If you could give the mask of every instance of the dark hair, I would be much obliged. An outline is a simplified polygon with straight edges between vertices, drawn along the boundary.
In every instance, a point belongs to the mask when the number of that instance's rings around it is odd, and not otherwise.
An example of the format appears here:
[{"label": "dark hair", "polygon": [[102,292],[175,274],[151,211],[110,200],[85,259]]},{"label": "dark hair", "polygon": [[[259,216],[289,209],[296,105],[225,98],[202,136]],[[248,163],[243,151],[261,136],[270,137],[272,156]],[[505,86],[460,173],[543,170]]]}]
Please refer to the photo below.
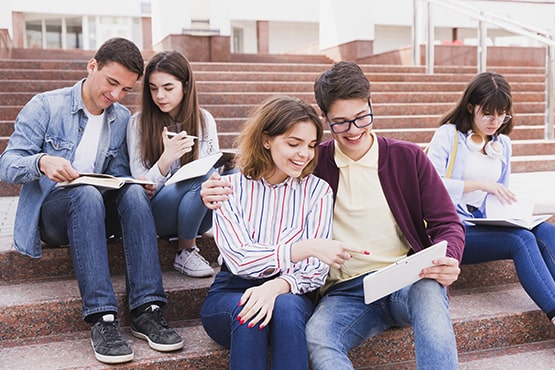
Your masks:
[{"label": "dark hair", "polygon": [[106,40],[95,53],[94,58],[96,60],[99,70],[101,69],[107,64],[111,62],[116,62],[122,65],[130,71],[138,74],[139,79],[143,75],[144,67],[144,61],[141,53],[137,46],[132,42],[124,38],[117,37]]},{"label": "dark hair", "polygon": [[340,100],[357,98],[367,100],[370,96],[370,84],[362,69],[356,63],[352,62],[343,61],[337,63],[330,69],[321,74],[314,83],[314,90],[316,101],[323,114],[327,115],[331,106],[335,101]]},{"label": "dark hair", "polygon": [[[301,121],[311,121],[315,125],[317,134],[316,145],[321,142],[323,135],[323,128],[320,118],[313,107],[299,98],[286,96],[277,96],[269,98],[251,112],[238,138],[236,163],[245,177],[257,180],[271,172],[275,167],[270,151],[264,148],[264,138],[269,137],[275,137],[286,133],[296,124]],[[314,170],[317,162],[317,151],[315,147],[315,156],[302,171],[300,178],[304,178]]]},{"label": "dark hair", "polygon": [[[457,130],[465,133],[472,129],[473,118],[475,113],[474,109],[476,105],[480,106],[482,112],[487,114],[500,113],[505,113],[514,117],[513,112],[511,90],[510,85],[503,75],[493,72],[484,72],[475,76],[468,84],[461,98],[453,109],[443,116],[440,121],[440,125],[448,123],[452,123],[456,125]],[[500,126],[496,133],[503,134],[509,134],[512,130],[514,124],[512,118],[507,122]]]},{"label": "dark hair", "polygon": [[[148,169],[157,161],[163,152],[163,141],[161,135],[164,126],[173,126],[170,131],[180,131],[185,130],[189,135],[198,136],[201,130],[205,131],[205,120],[200,108],[197,95],[195,80],[191,66],[187,58],[177,51],[164,51],[154,55],[147,64],[142,84],[141,107],[141,115],[139,119],[139,127],[141,146],[141,156],[144,164]],[[184,95],[174,120],[166,113],[162,112],[154,102],[150,89],[150,79],[153,72],[163,72],[173,76],[182,83]],[[198,157],[198,145],[194,145],[192,151],[182,156],[181,161],[182,165]]]}]

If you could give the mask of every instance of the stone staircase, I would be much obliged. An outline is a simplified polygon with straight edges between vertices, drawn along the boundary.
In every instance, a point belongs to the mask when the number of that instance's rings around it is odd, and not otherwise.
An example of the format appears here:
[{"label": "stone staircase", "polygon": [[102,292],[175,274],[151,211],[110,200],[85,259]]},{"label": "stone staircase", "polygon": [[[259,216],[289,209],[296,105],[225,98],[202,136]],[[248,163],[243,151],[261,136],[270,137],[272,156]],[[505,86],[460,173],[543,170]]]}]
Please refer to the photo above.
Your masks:
[{"label": "stone staircase", "polygon": [[[159,252],[169,304],[164,308],[167,317],[185,339],[185,347],[182,351],[164,354],[151,350],[146,343],[131,336],[126,306],[121,241],[115,240],[109,242],[111,269],[120,307],[122,330],[135,350],[135,361],[114,367],[96,362],[89,341],[89,327],[80,319],[81,303],[68,249],[45,246],[43,258],[36,260],[20,255],[11,248],[11,232],[19,187],[0,182],[0,329],[0,369],[102,369],[106,368],[183,369],[226,369],[229,354],[206,335],[199,321],[199,311],[212,278],[196,279],[184,277],[171,269],[176,241],[159,240]],[[459,280],[450,289],[452,315],[457,338],[461,369],[554,369],[555,328],[521,288],[510,260],[464,267]],[[474,73],[474,67],[436,67],[437,74],[428,77],[422,67],[363,65],[371,82],[376,133],[424,144],[430,140],[440,115],[451,107]],[[274,62],[193,63],[202,105],[216,117],[222,148],[230,148],[248,112],[268,96],[278,93],[298,96],[314,104],[312,86],[315,79],[329,64],[296,61],[292,63]],[[490,69],[506,74],[513,88],[517,126],[512,135],[514,150],[513,171],[521,175],[555,172],[555,143],[543,141],[544,97],[543,69],[523,67],[500,67]],[[85,60],[60,57],[56,60],[8,59],[0,60],[0,151],[4,150],[18,111],[35,93],[68,85],[85,76]],[[356,369],[415,369],[411,328],[390,330],[354,349],[350,354]],[[203,255],[215,265],[218,252],[211,238],[200,238],[198,244]],[[132,93],[123,102],[135,111],[138,93]]]}]

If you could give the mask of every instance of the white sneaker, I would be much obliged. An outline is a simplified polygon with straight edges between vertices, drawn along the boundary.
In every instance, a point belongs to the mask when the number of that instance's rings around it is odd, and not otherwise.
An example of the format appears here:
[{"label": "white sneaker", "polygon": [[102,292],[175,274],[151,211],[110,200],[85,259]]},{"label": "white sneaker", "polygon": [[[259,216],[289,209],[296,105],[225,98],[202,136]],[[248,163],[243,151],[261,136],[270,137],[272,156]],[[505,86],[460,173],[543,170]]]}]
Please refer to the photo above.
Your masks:
[{"label": "white sneaker", "polygon": [[214,270],[209,264],[199,253],[199,250],[196,246],[192,248],[187,250],[183,250],[177,253],[174,262],[174,268],[178,271],[186,275],[194,277],[206,277],[214,275]]}]

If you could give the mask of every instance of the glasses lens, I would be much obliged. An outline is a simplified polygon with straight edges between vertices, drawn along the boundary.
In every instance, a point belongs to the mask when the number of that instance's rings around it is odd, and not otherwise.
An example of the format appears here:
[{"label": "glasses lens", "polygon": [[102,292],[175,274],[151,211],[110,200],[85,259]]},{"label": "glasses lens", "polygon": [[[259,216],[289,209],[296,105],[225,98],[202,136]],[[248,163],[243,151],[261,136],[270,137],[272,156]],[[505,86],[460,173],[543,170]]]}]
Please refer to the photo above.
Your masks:
[{"label": "glasses lens", "polygon": [[350,127],[350,122],[348,121],[344,121],[346,122],[342,122],[330,124],[330,126],[331,130],[335,133],[342,133],[348,131]]},{"label": "glasses lens", "polygon": [[511,116],[509,115],[501,115],[497,117],[492,115],[484,115],[482,118],[483,122],[485,123],[489,123],[494,121],[495,120],[496,120],[501,124],[507,123],[511,118]]},{"label": "glasses lens", "polygon": [[355,125],[359,128],[361,128],[369,126],[373,121],[373,116],[371,113],[359,118],[358,118],[354,121]]}]

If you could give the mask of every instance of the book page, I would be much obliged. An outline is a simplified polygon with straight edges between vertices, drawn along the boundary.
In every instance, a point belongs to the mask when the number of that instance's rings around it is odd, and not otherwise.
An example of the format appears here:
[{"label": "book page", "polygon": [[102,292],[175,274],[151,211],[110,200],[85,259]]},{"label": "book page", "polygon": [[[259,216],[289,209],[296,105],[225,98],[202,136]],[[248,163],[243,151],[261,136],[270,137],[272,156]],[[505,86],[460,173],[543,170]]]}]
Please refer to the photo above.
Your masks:
[{"label": "book page", "polygon": [[527,220],[531,218],[533,213],[534,204],[528,200],[517,197],[518,201],[508,204],[502,204],[496,196],[490,194],[486,198],[486,214],[487,218],[506,219],[522,219]]},{"label": "book page", "polygon": [[205,175],[214,165],[223,154],[221,152],[204,157],[203,157],[188,163],[183,166],[177,171],[166,181],[165,185],[170,185],[175,183],[181,181]]},{"label": "book page", "polygon": [[82,173],[79,177],[71,181],[67,181],[61,182],[56,184],[56,187],[68,187],[82,185],[91,185],[99,187],[114,189],[118,189],[122,187],[125,183],[131,183],[143,185],[150,184],[155,184],[152,182],[147,180],[141,179],[136,179],[129,177],[117,177],[110,175],[106,174],[86,173]]}]

